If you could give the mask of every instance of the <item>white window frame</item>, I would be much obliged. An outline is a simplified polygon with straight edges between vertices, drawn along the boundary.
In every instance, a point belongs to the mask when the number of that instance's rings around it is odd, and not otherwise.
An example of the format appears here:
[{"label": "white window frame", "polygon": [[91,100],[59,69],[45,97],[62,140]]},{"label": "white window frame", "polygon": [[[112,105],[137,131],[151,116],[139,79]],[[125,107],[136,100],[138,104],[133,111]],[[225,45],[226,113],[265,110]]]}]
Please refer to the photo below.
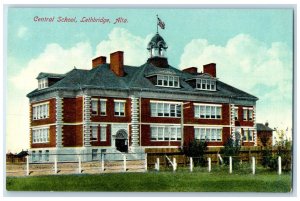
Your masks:
[{"label": "white window frame", "polygon": [[195,118],[204,119],[222,119],[222,105],[210,104],[204,104],[194,103],[194,116]]},{"label": "white window frame", "polygon": [[248,119],[249,121],[253,121],[253,108],[249,108],[248,111]]},{"label": "white window frame", "polygon": [[[194,127],[194,138],[197,140],[212,142],[222,142],[223,129],[219,127]],[[213,137],[214,136],[216,137]]]},{"label": "white window frame", "polygon": [[196,80],[196,89],[201,90],[212,91],[216,91],[216,80],[211,79],[207,79],[199,78],[197,79]]},{"label": "white window frame", "polygon": [[45,119],[49,118],[49,109],[50,111],[49,104],[50,106],[49,102],[42,102],[44,103],[33,104],[32,107],[32,119],[34,120]]},{"label": "white window frame", "polygon": [[[254,129],[248,128],[243,128],[242,138],[243,142],[254,142]],[[249,139],[249,136],[251,136],[251,139]],[[251,135],[249,134],[252,133]]]},{"label": "white window frame", "polygon": [[238,118],[238,107],[234,107],[234,118],[237,122]]},{"label": "white window frame", "polygon": [[43,79],[39,79],[38,82],[38,89],[40,90],[46,88],[48,88],[48,78],[41,78]]},{"label": "white window frame", "polygon": [[178,76],[166,75],[157,75],[157,79],[156,86],[164,87],[179,88],[180,88],[179,76],[178,78]]},{"label": "white window frame", "polygon": [[243,119],[244,121],[248,121],[248,108],[243,108]]},{"label": "white window frame", "polygon": [[98,141],[98,135],[99,131],[97,130],[99,130],[97,125],[92,125],[91,128],[91,141]]},{"label": "white window frame", "polygon": [[[153,141],[162,141],[166,142],[171,141],[181,141],[181,128],[180,126],[166,125],[151,125],[150,128],[150,140]],[[175,134],[172,132],[175,131]]]},{"label": "white window frame", "polygon": [[38,144],[45,143],[49,143],[50,139],[50,131],[49,127],[44,127],[40,128],[33,128],[32,131],[32,144]]},{"label": "white window frame", "polygon": [[[100,116],[106,116],[107,114],[107,103],[106,105],[107,100],[105,99],[100,99]],[[103,107],[104,104],[104,109]]]},{"label": "white window frame", "polygon": [[106,142],[107,140],[107,126],[105,125],[100,125],[100,141],[102,142]]},{"label": "white window frame", "polygon": [[96,99],[92,98],[91,101],[91,114],[94,115],[98,115],[98,99]]},{"label": "white window frame", "polygon": [[[126,100],[114,100],[114,116],[121,117],[125,117],[126,113],[125,112],[126,104]],[[118,111],[116,111],[117,106],[118,104]],[[123,112],[123,116],[122,114]]]},{"label": "white window frame", "polygon": [[154,101],[150,101],[150,113],[151,117],[160,117],[177,118],[181,118],[181,109],[182,103],[178,102],[172,102]]}]

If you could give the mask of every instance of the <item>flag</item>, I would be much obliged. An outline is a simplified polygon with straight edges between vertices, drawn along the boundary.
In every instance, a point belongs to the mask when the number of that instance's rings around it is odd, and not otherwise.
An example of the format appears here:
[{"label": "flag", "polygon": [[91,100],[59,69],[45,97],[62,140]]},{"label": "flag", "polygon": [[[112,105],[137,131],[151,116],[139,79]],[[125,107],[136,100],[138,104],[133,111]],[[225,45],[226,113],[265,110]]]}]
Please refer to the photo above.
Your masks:
[{"label": "flag", "polygon": [[158,21],[158,27],[159,25],[161,29],[165,29],[165,24],[161,19],[157,17]]}]

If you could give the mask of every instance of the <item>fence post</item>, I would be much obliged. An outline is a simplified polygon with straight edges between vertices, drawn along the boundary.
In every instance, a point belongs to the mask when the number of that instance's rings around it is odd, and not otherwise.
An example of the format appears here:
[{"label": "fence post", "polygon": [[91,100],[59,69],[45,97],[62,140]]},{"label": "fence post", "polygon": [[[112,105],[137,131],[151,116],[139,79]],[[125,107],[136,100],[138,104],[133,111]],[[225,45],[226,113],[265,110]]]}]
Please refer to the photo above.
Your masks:
[{"label": "fence post", "polygon": [[160,167],[160,160],[161,159],[157,158],[157,171],[159,171]]},{"label": "fence post", "polygon": [[229,160],[229,172],[231,175],[232,171],[232,157],[230,155]]},{"label": "fence post", "polygon": [[194,171],[193,170],[193,159],[194,158],[190,157],[190,172]]},{"label": "fence post", "polygon": [[103,173],[104,171],[104,155],[105,157],[104,153],[101,158],[101,169]]},{"label": "fence post", "polygon": [[173,158],[173,171],[176,171],[177,166],[176,159],[177,158]]},{"label": "fence post", "polygon": [[126,172],[126,168],[127,170],[126,165],[126,155],[124,153],[123,158],[124,163],[124,167],[123,171]]},{"label": "fence post", "polygon": [[254,176],[255,172],[255,157],[252,157],[252,173]]},{"label": "fence post", "polygon": [[58,171],[57,170],[57,155],[55,155],[54,160],[54,172],[56,175]]},{"label": "fence post", "polygon": [[29,156],[30,155],[26,156],[26,176],[29,176]]},{"label": "fence post", "polygon": [[81,172],[81,158],[79,154],[78,159],[78,167],[79,165],[78,170],[79,175]]},{"label": "fence post", "polygon": [[211,159],[212,158],[208,157],[208,172],[211,172]]},{"label": "fence post", "polygon": [[147,171],[147,153],[145,153],[145,171]]},{"label": "fence post", "polygon": [[281,175],[281,156],[279,156],[278,159],[278,174]]}]

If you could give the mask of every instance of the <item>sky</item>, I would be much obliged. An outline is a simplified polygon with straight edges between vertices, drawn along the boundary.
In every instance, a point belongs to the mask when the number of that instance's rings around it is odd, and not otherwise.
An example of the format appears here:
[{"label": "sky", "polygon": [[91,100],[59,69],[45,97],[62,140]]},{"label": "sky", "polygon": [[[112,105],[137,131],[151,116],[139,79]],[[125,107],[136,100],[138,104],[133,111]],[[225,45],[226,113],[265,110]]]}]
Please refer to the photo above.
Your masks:
[{"label": "sky", "polygon": [[[217,64],[217,76],[220,80],[258,97],[257,106],[257,122],[264,123],[268,121],[270,127],[291,131],[292,126],[293,58],[293,11],[289,9],[168,9],[147,9],[69,8],[17,8],[10,7],[7,12],[6,31],[6,64],[5,68],[6,106],[6,151],[16,152],[29,148],[29,100],[25,95],[38,87],[36,78],[39,72],[66,73],[74,68],[91,69],[91,60],[98,56],[107,56],[109,62],[109,53],[119,50],[124,51],[124,64],[129,65],[139,66],[146,62],[148,56],[146,47],[151,38],[156,32],[156,14],[166,23],[166,28],[158,31],[169,46],[167,53],[169,64],[179,69],[195,66],[201,71],[203,65],[213,62]],[[80,22],[83,17],[91,17],[109,19],[111,23],[102,23]],[[57,22],[60,17],[76,18],[76,23]],[[54,18],[54,22],[38,22],[33,20],[37,18]],[[126,23],[114,23],[117,18],[127,19]]]}]

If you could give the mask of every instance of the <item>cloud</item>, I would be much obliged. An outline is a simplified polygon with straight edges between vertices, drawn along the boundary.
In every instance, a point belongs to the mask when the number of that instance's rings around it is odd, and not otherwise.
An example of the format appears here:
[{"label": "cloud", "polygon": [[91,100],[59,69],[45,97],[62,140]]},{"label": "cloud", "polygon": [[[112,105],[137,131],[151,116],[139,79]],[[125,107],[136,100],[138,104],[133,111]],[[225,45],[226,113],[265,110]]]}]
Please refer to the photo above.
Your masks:
[{"label": "cloud", "polygon": [[[195,39],[191,41],[185,46],[184,51],[180,59],[180,68],[182,69],[191,66],[200,66],[212,62],[217,64],[217,77],[221,80],[229,84],[254,95],[258,97],[257,107],[258,121],[264,121],[268,120],[272,123],[276,124],[283,120],[287,124],[291,125],[292,89],[292,72],[293,62],[292,50],[286,44],[279,42],[273,42],[270,46],[246,34],[240,34],[227,41],[226,46],[211,44],[205,39]],[[202,68],[198,67],[201,72]],[[268,111],[263,108],[268,108]]]},{"label": "cloud", "polygon": [[[147,44],[150,40],[151,35],[147,36],[144,38],[131,34],[128,30],[120,28],[114,28],[108,36],[108,40],[101,41],[97,46],[95,54],[93,51],[93,47],[87,42],[80,42],[69,48],[64,48],[62,45],[55,43],[48,44],[42,52],[34,58],[25,63],[21,71],[12,76],[8,77],[9,85],[6,120],[7,120],[7,133],[6,137],[7,149],[14,151],[19,151],[23,148],[29,148],[29,121],[28,116],[29,106],[26,94],[37,88],[37,80],[35,79],[40,72],[61,73],[65,73],[73,69],[74,66],[81,69],[91,69],[91,62],[93,58],[102,55],[107,56],[109,62],[109,54],[115,51],[120,50],[124,51],[124,63],[128,65],[137,65],[139,66],[145,62],[147,58],[147,53],[146,48]],[[19,63],[17,58],[11,56],[8,62],[8,68],[12,68]],[[28,29],[24,29],[20,31],[20,35],[25,34]],[[81,33],[79,38],[85,38]]]},{"label": "cloud", "polygon": [[24,26],[23,26],[19,27],[19,28],[17,32],[17,37],[20,38],[25,38],[28,34],[28,28]]},{"label": "cloud", "polygon": [[[65,73],[71,70],[75,66],[78,68],[87,69],[91,68],[92,49],[89,43],[85,42],[81,42],[76,44],[72,47],[68,49],[63,48],[63,47],[56,43],[48,44],[42,53],[35,58],[31,59],[17,75],[11,78],[11,80],[15,86],[19,89],[24,89],[29,91],[37,88],[37,83],[36,79],[35,79],[40,72]],[[24,82],[24,78],[27,80]]]},{"label": "cloud", "polygon": [[146,49],[147,45],[150,40],[152,35],[149,35],[144,38],[132,34],[127,30],[123,28],[115,28],[109,33],[108,38],[108,40],[101,41],[97,46],[96,51],[96,55],[94,56],[106,56],[109,62],[110,58],[109,57],[110,53],[117,51],[124,51],[124,63],[127,65],[139,66],[143,64],[144,64],[148,57],[147,51]]}]

